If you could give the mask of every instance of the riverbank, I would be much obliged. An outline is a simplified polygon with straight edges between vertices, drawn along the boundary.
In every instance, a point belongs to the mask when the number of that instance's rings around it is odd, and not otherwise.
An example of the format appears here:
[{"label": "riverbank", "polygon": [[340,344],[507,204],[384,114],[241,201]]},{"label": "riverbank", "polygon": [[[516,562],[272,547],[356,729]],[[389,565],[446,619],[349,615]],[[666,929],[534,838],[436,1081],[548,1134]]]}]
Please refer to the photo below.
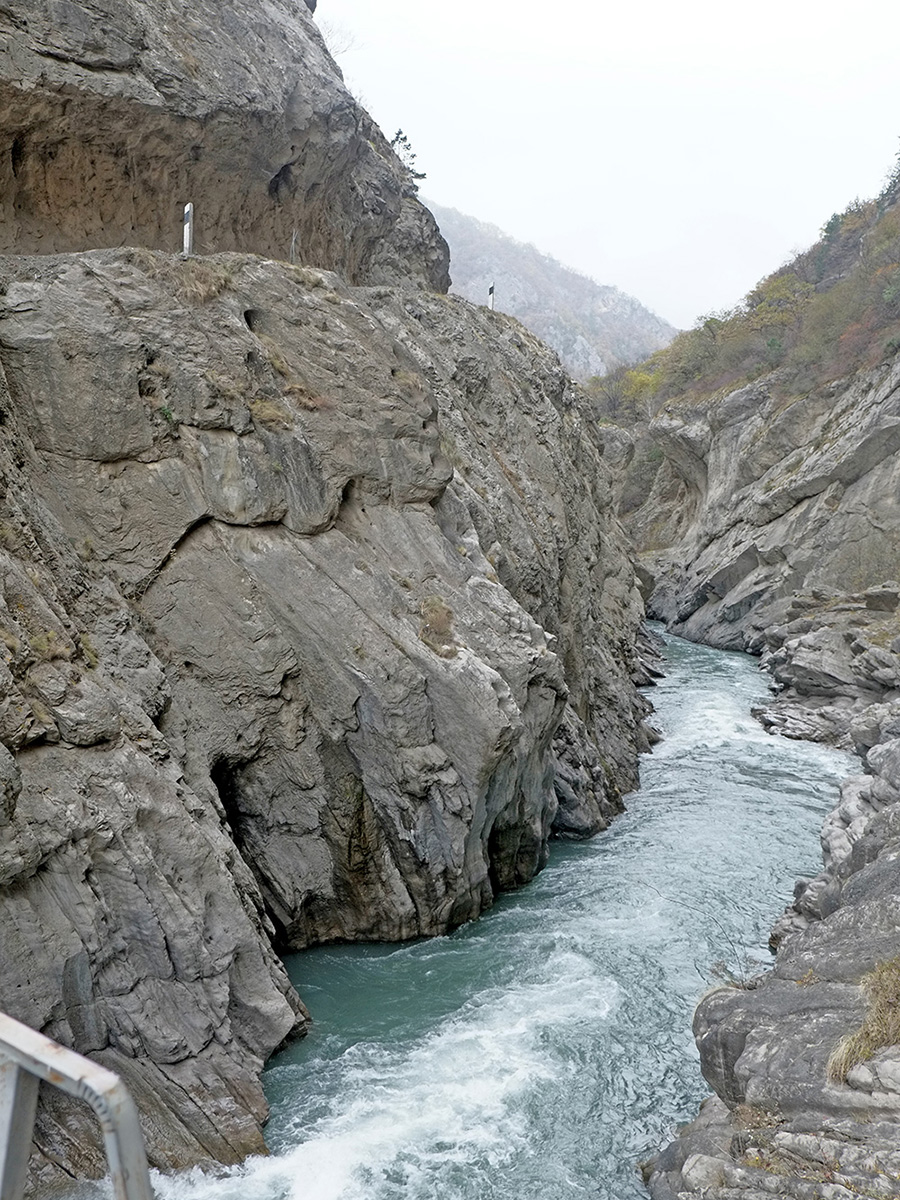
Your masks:
[{"label": "riverbank", "polygon": [[287,969],[315,1018],[309,1036],[272,1061],[264,1079],[273,1114],[266,1132],[273,1154],[214,1182],[182,1178],[165,1185],[172,1200],[368,1200],[451,1200],[601,1197],[605,1200],[639,1200],[646,1195],[636,1164],[661,1145],[676,1125],[692,1116],[704,1093],[688,1025],[698,995],[723,977],[744,979],[765,964],[773,893],[788,899],[795,874],[812,869],[815,834],[851,759],[826,748],[770,738],[749,713],[765,689],[754,659],[669,640],[667,675],[652,692],[664,740],[642,762],[642,788],[603,837],[586,843],[554,842],[549,865],[526,889],[503,897],[478,921],[444,937],[406,945],[324,947],[287,959]]},{"label": "riverbank", "polygon": [[[715,1094],[704,1102],[699,1116],[647,1168],[652,1200],[752,1200],[773,1194],[788,1200],[843,1200],[900,1196],[900,925],[900,739],[888,738],[862,750],[868,774],[851,775],[842,783],[840,800],[826,818],[821,836],[825,868],[815,878],[798,880],[793,902],[774,926],[772,941],[778,951],[774,969],[742,986],[718,990],[705,998],[695,1013],[694,1028],[704,1076]],[[802,727],[802,701],[795,693],[774,710],[789,715],[795,732]],[[790,668],[790,649],[780,657],[785,674]],[[810,727],[826,728],[813,709]],[[779,632],[773,640],[782,647],[792,639]],[[799,651],[804,631],[794,631]]]}]

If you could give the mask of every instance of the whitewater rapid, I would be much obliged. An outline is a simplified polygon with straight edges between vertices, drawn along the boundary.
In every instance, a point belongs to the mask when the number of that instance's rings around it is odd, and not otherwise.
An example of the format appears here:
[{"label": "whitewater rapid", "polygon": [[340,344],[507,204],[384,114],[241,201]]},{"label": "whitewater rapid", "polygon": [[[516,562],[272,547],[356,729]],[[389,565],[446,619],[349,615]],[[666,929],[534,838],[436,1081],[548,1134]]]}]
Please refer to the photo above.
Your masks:
[{"label": "whitewater rapid", "polygon": [[856,760],[824,747],[772,738],[750,717],[750,708],[767,690],[754,660],[669,639],[665,678],[651,694],[664,739],[642,763],[642,787],[611,831],[586,844],[556,843],[545,873],[522,891],[502,898],[487,916],[447,937],[399,946],[341,946],[292,955],[287,966],[316,1023],[310,1036],[272,1060],[265,1077],[273,1114],[266,1135],[273,1154],[213,1178],[198,1172],[155,1181],[165,1200],[522,1200],[630,1200],[645,1196],[636,1165],[665,1143],[706,1094],[690,1032],[692,1010],[703,991],[727,979],[739,981],[766,967],[768,928],[790,898],[795,877],[819,871],[818,826]]}]

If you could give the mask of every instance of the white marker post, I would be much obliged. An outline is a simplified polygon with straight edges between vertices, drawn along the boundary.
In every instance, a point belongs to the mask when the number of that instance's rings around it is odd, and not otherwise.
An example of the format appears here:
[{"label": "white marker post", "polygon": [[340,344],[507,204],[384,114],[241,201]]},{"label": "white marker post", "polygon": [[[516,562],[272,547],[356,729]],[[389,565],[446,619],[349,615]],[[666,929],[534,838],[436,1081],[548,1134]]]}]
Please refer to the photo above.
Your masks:
[{"label": "white marker post", "polygon": [[183,252],[185,256],[189,256],[193,254],[193,228],[194,208],[193,203],[187,203],[184,208],[183,227]]},{"label": "white marker post", "polygon": [[488,291],[489,299],[489,307],[492,312],[494,309],[494,283],[492,283],[489,288],[489,293]]}]

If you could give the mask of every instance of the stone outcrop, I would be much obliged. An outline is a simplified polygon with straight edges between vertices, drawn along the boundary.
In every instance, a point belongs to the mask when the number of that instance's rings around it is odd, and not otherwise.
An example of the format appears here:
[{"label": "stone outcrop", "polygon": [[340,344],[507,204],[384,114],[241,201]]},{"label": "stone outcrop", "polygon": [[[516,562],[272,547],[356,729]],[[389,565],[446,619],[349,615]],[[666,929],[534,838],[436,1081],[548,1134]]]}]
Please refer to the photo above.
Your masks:
[{"label": "stone outcrop", "polygon": [[900,465],[900,365],[896,360],[798,397],[782,397],[776,374],[723,396],[695,402],[685,399],[670,403],[651,424],[652,435],[665,456],[648,501],[629,518],[629,527],[656,582],[651,607],[680,635],[723,647],[760,649],[762,630],[782,622],[784,613],[768,610],[771,603],[805,593],[794,606],[798,615],[896,579],[900,551],[900,509],[897,502]]},{"label": "stone outcrop", "polygon": [[[271,926],[251,871],[236,852],[211,783],[192,789],[155,724],[172,698],[164,667],[142,636],[134,611],[82,544],[80,556],[39,494],[34,446],[23,432],[3,376],[0,395],[3,413],[0,603],[3,691],[1,714],[3,802],[0,811],[0,1007],[122,1074],[151,1116],[150,1140],[176,1163],[208,1159],[234,1162],[252,1149],[263,1150],[260,1126],[266,1112],[257,1077],[263,1060],[282,1039],[305,1026],[305,1013],[271,947]],[[83,1118],[69,1107],[44,1110],[39,1127],[40,1175],[56,1164],[79,1177],[103,1169],[94,1136],[82,1136]]]},{"label": "stone outcrop", "polygon": [[828,1070],[829,1058],[866,1017],[865,977],[882,963],[895,963],[900,949],[900,879],[897,874],[900,784],[900,586],[896,582],[900,560],[900,365],[891,357],[878,366],[793,396],[778,373],[706,399],[684,397],[667,403],[649,430],[663,457],[649,498],[627,518],[641,550],[651,608],[676,633],[708,644],[758,653],[771,676],[774,697],[756,714],[771,732],[835,743],[860,754],[867,774],[849,779],[822,832],[824,871],[817,879],[798,881],[794,904],[776,924],[772,939],[778,953],[773,970],[742,988],[719,989],[700,1002],[694,1024],[704,1076],[715,1093],[694,1123],[646,1168],[653,1200],[750,1200],[773,1195],[805,1200],[900,1196],[900,1052],[891,1037],[843,1078]]},{"label": "stone outcrop", "polygon": [[[442,932],[482,911],[499,891],[525,883],[545,862],[550,831],[582,837],[604,827],[635,780],[635,753],[646,745],[635,636],[642,609],[619,533],[603,451],[554,355],[513,320],[447,296],[385,287],[352,288],[337,275],[236,253],[186,260],[144,250],[103,250],[74,255],[7,258],[0,263],[0,354],[4,375],[3,635],[7,682],[2,713],[5,795],[3,920],[18,967],[0,972],[0,1006],[121,1071],[145,1112],[152,1160],[169,1166],[260,1151],[264,1104],[256,1075],[263,1059],[306,1018],[270,947],[300,948],[328,940],[402,938]],[[72,1119],[46,1113],[41,1138],[44,1159],[87,1171],[91,1154],[74,1152]]]},{"label": "stone outcrop", "polygon": [[416,198],[413,181],[373,122],[348,94],[306,5],[295,0],[266,0],[266,4],[193,0],[190,7],[164,0],[17,0],[0,4],[0,135],[0,253],[45,253],[127,245],[180,250],[183,205],[195,203],[197,252],[246,251],[298,261],[338,271],[353,283],[417,282],[440,291],[449,286],[447,249],[430,214]]}]

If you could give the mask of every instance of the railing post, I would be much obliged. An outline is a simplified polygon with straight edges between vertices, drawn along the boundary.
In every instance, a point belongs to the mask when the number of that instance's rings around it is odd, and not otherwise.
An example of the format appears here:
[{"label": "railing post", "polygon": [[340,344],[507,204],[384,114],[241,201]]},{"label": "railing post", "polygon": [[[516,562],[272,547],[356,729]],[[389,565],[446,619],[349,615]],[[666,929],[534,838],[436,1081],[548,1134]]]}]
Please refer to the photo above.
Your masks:
[{"label": "railing post", "polygon": [[136,1108],[130,1094],[119,1081],[114,1093],[107,1093],[104,1098],[108,1106],[108,1115],[106,1119],[101,1115],[99,1103],[93,1102],[102,1127],[107,1158],[116,1200],[153,1200],[153,1194],[149,1184],[148,1166]]},{"label": "railing post", "polygon": [[12,1062],[0,1059],[0,1200],[20,1200],[24,1190],[31,1150],[39,1082],[38,1078]]},{"label": "railing post", "polygon": [[32,1143],[39,1079],[90,1103],[99,1119],[116,1200],[154,1200],[136,1107],[125,1086],[116,1074],[64,1047],[0,1012],[0,1200],[21,1200]]}]

